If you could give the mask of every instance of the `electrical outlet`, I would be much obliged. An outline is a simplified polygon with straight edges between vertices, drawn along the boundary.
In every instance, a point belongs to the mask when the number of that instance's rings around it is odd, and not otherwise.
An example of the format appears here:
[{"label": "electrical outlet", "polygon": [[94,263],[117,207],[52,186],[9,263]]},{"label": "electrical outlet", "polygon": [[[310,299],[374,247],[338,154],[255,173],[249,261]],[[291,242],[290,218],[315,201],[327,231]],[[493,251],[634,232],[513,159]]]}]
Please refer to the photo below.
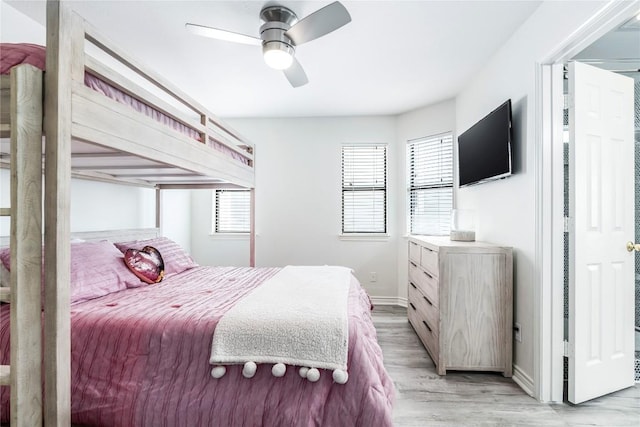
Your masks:
[{"label": "electrical outlet", "polygon": [[516,341],[521,343],[522,341],[521,325],[519,323],[515,323],[514,328],[514,337]]},{"label": "electrical outlet", "polygon": [[377,282],[377,272],[370,272],[370,282]]}]

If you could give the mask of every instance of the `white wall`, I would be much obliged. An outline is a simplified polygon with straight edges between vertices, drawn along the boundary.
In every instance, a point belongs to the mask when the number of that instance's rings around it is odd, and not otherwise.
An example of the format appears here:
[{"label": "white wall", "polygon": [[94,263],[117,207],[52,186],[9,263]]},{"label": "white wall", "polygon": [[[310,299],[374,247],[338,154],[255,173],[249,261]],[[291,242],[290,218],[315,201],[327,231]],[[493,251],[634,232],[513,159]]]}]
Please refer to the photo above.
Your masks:
[{"label": "white wall", "polygon": [[[70,223],[72,232],[81,231],[96,231],[114,229],[123,229],[155,226],[155,190],[97,182],[72,179],[71,186],[71,214]],[[10,170],[0,169],[0,207],[10,207]],[[9,235],[10,221],[7,217],[0,219],[0,237]]]},{"label": "white wall", "polygon": [[395,190],[397,194],[397,210],[399,214],[396,219],[399,236],[398,243],[397,290],[399,298],[407,299],[408,267],[408,241],[406,237],[408,231],[407,218],[408,211],[407,198],[406,147],[407,141],[422,137],[440,134],[446,132],[453,132],[455,137],[455,100],[450,100],[422,108],[397,116],[397,169],[399,174]]},{"label": "white wall", "polygon": [[507,179],[461,189],[456,194],[458,207],[476,210],[477,239],[512,246],[514,250],[514,271],[515,295],[514,320],[521,324],[523,343],[514,342],[514,365],[532,385],[535,378],[534,353],[534,302],[536,287],[540,285],[536,280],[536,216],[535,147],[537,142],[536,123],[536,62],[545,59],[602,6],[604,2],[544,2],[506,44],[501,47],[456,99],[456,125],[460,134],[507,99],[511,98],[513,105],[514,145],[513,150],[515,175]]},{"label": "white wall", "polygon": [[3,1],[0,4],[0,40],[4,43],[31,43],[44,45],[46,38],[44,27],[35,21],[15,9]]},{"label": "white wall", "polygon": [[[191,252],[191,192],[186,190],[162,190],[161,195],[162,206],[161,213],[161,221],[160,226],[162,235],[167,237],[173,240],[182,246],[187,252]],[[154,205],[144,205],[151,208],[155,216]]]},{"label": "white wall", "polygon": [[[71,179],[71,211],[70,224],[72,232],[85,231],[95,231],[155,227],[155,190],[146,188],[83,180]],[[191,236],[190,220],[191,210],[190,193],[186,191],[170,190],[163,192],[163,203],[161,228],[163,234],[181,244],[185,249],[190,250]],[[8,170],[0,169],[0,207],[10,207],[10,175]],[[10,219],[6,218],[0,218],[0,237],[9,235]]]},{"label": "white wall", "polygon": [[[388,189],[397,188],[395,117],[347,117],[342,118],[244,119],[229,120],[231,125],[256,144],[256,261],[258,266],[267,266],[335,264],[348,266],[356,270],[356,275],[373,297],[397,297],[397,227],[395,222],[398,193],[389,190],[388,211],[388,230],[390,237],[382,240],[348,241],[339,239],[341,228],[341,143],[388,143]],[[248,265],[248,241],[235,241],[209,237],[211,222],[211,199],[209,194],[199,191],[193,193],[192,216],[192,250],[197,261],[204,264]],[[369,282],[369,272],[377,272],[377,282]]]}]

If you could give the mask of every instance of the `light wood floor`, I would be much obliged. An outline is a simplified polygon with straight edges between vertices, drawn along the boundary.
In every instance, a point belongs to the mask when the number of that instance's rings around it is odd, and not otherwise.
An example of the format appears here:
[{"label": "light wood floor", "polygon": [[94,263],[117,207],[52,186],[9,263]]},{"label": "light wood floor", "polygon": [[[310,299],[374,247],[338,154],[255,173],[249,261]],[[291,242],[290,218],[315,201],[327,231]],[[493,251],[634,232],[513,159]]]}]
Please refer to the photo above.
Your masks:
[{"label": "light wood floor", "polygon": [[636,386],[580,405],[558,404],[543,404],[525,394],[516,383],[500,374],[457,372],[442,377],[437,375],[431,359],[407,321],[406,309],[399,307],[376,306],[372,314],[380,345],[383,351],[385,367],[394,381],[397,392],[394,414],[394,421],[397,427],[412,426],[608,426],[640,426],[640,386]]}]

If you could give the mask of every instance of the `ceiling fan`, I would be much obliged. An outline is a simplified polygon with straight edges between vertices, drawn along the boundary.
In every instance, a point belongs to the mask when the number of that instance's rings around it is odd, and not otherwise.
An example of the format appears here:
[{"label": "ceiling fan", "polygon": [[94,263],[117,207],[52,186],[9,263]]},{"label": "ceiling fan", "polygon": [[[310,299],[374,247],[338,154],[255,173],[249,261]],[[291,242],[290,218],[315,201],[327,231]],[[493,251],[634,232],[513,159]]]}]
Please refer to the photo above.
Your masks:
[{"label": "ceiling fan", "polygon": [[351,21],[351,16],[343,5],[336,1],[299,20],[293,11],[283,6],[277,5],[270,5],[263,8],[260,13],[260,18],[265,22],[260,28],[260,38],[221,29],[189,23],[185,25],[186,29],[195,34],[212,38],[246,44],[261,45],[265,62],[271,67],[283,71],[290,84],[294,87],[299,87],[309,82],[307,76],[301,65],[294,56],[296,47],[300,45],[325,35],[345,25]]}]

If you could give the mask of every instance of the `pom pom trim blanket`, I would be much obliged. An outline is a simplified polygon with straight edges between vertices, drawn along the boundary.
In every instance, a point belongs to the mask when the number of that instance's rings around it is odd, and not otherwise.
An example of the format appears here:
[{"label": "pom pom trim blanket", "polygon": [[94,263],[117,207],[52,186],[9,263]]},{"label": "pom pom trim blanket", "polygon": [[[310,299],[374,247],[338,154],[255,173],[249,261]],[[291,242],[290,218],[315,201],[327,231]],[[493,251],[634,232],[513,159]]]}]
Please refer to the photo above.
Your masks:
[{"label": "pom pom trim blanket", "polygon": [[351,279],[351,270],[345,267],[331,266],[287,266],[241,300],[221,318],[214,332],[210,360],[210,364],[235,364],[248,362],[265,363],[284,363],[290,365],[329,369],[347,370],[348,344],[348,298]]}]

